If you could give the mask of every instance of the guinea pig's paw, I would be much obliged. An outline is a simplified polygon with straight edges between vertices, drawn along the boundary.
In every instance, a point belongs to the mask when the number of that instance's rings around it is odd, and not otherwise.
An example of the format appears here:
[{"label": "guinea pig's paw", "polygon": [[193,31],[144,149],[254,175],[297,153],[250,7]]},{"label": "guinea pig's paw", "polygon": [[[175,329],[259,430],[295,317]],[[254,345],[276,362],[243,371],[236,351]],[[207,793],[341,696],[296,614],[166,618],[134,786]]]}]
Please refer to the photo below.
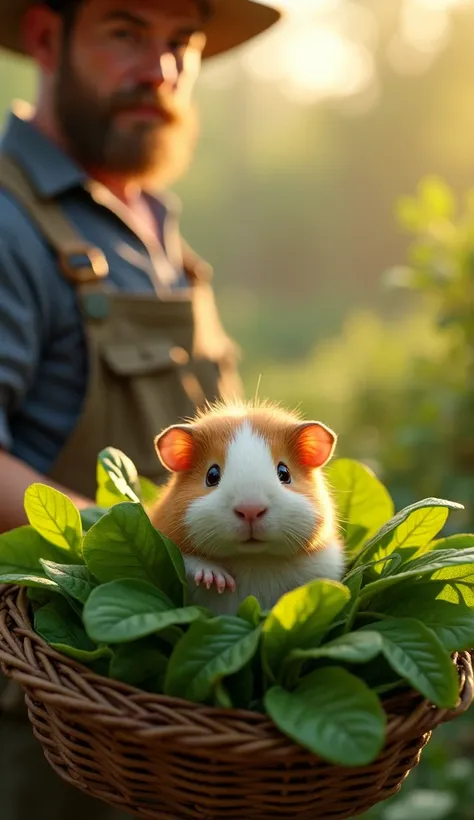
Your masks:
[{"label": "guinea pig's paw", "polygon": [[226,590],[235,591],[236,587],[235,581],[232,576],[219,566],[207,564],[196,569],[194,573],[194,580],[197,586],[202,584],[209,590],[214,584],[220,595]]}]

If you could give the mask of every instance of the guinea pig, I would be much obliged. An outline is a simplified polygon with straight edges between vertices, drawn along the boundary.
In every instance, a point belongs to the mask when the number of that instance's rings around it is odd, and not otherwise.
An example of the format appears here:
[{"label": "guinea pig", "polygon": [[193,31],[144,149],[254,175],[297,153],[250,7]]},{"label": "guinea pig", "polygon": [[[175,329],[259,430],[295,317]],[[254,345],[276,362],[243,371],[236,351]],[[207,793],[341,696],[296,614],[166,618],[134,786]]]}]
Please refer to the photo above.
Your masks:
[{"label": "guinea pig", "polygon": [[179,547],[184,559],[191,602],[208,608],[215,614],[235,614],[241,602],[249,595],[255,596],[264,610],[270,609],[283,594],[317,578],[341,580],[344,570],[344,548],[338,536],[334,507],[322,470],[332,455],[336,444],[336,434],[321,422],[307,421],[273,404],[215,403],[187,423],[174,425],[161,432],[155,439],[156,452],[164,467],[172,473],[159,499],[149,513],[153,525]]}]

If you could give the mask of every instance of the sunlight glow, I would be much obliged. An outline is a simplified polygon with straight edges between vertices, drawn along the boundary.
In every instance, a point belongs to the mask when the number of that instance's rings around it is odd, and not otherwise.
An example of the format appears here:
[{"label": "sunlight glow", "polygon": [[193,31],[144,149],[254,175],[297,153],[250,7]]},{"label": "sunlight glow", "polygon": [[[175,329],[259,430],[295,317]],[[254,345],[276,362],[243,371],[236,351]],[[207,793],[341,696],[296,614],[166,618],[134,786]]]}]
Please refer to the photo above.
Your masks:
[{"label": "sunlight glow", "polygon": [[371,81],[374,69],[372,56],[368,50],[358,43],[348,41],[333,26],[310,24],[303,27],[295,26],[290,28],[278,46],[278,64],[269,58],[267,51],[257,50],[245,56],[244,64],[257,77],[264,80],[279,80],[282,91],[291,97],[309,101],[329,97],[347,96],[364,90]]},{"label": "sunlight glow", "polygon": [[401,7],[398,28],[388,49],[388,58],[395,69],[401,73],[417,73],[427,70],[442,49],[446,46],[449,39],[451,25],[450,14],[455,8],[465,5],[464,0],[404,0]]},{"label": "sunlight glow", "polygon": [[[377,17],[373,11],[354,0],[274,0],[285,13],[284,20],[262,37],[248,44],[238,57],[238,65],[259,82],[277,83],[284,94],[299,102],[312,103],[323,100],[375,99],[378,85],[375,55],[379,34]],[[469,6],[472,0],[401,0],[395,29],[386,49],[385,57],[396,71],[402,73],[415,73],[427,70],[449,40],[452,12],[456,9]],[[234,72],[230,64],[221,65],[220,72],[210,72],[208,81],[218,84],[230,83]],[[272,0],[259,0],[272,5]]]},{"label": "sunlight glow", "polygon": [[373,82],[375,71],[372,48],[376,38],[375,20],[370,12],[351,0],[286,0],[279,5],[286,8],[287,19],[265,38],[248,48],[242,56],[242,63],[247,71],[260,80],[278,82],[283,93],[300,102],[312,102],[326,98],[343,98],[364,92]]}]

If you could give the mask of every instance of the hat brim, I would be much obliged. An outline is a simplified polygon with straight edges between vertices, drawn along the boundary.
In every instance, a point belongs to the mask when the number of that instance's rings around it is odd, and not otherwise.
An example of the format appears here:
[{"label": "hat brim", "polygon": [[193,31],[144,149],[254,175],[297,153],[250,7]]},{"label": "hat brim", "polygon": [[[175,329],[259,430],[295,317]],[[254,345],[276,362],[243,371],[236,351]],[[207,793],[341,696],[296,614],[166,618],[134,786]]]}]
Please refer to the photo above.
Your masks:
[{"label": "hat brim", "polygon": [[202,57],[206,59],[228,51],[263,33],[277,22],[282,16],[281,11],[274,7],[267,6],[251,0],[213,0],[214,13],[206,27],[207,43]]},{"label": "hat brim", "polygon": [[[281,16],[281,11],[274,7],[266,6],[252,0],[213,0],[213,15],[205,27],[207,41],[203,56],[205,60],[231,50],[264,32],[277,22]],[[0,48],[19,54],[27,56],[21,39],[21,17],[33,0],[0,0]]]}]

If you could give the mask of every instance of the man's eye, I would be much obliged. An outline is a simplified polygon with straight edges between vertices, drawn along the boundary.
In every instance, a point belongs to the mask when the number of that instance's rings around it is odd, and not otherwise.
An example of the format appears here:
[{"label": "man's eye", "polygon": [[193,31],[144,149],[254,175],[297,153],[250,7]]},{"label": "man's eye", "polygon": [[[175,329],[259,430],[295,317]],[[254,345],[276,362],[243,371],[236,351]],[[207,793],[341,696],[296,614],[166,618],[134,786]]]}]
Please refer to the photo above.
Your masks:
[{"label": "man's eye", "polygon": [[139,38],[137,32],[131,30],[126,28],[119,28],[121,29],[116,29],[112,32],[112,36],[118,39],[123,40],[128,40],[132,42],[136,42]]}]

